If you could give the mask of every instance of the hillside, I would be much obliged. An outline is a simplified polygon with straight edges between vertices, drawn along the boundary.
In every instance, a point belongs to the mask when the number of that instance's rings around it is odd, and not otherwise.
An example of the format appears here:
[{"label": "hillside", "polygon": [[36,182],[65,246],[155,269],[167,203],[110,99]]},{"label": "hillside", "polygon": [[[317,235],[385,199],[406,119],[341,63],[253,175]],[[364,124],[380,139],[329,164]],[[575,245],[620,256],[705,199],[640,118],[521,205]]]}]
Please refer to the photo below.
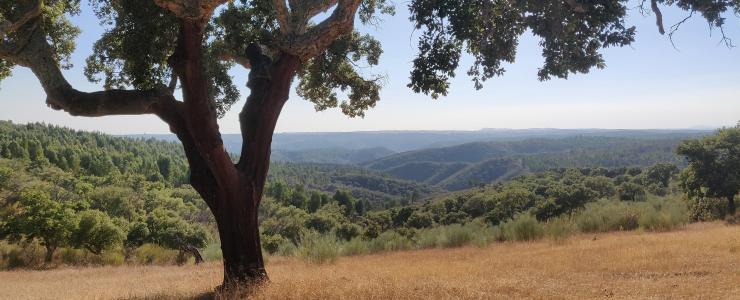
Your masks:
[{"label": "hillside", "polygon": [[39,165],[50,164],[63,170],[83,175],[105,176],[110,175],[132,175],[143,176],[150,181],[160,181],[176,185],[187,183],[188,167],[181,145],[150,138],[122,138],[99,133],[72,130],[55,126],[40,124],[16,125],[7,121],[0,121],[0,153],[3,158],[14,160],[26,160]]},{"label": "hillside", "polygon": [[[335,264],[323,265],[308,264],[293,258],[269,257],[266,267],[272,282],[251,297],[257,299],[400,299],[563,298],[593,299],[600,298],[634,299],[639,298],[692,298],[731,299],[737,297],[740,278],[737,263],[740,259],[740,227],[713,223],[691,224],[679,231],[664,233],[621,232],[605,234],[582,234],[559,244],[548,241],[498,244],[484,248],[430,249],[341,258]],[[214,262],[201,265],[173,266],[135,266],[53,270],[0,272],[0,299],[38,298],[71,299],[105,298],[169,299],[180,298],[210,299],[216,286],[221,283],[223,266]]]},{"label": "hillside", "polygon": [[384,203],[390,200],[409,200],[412,195],[416,194],[416,197],[425,197],[442,191],[438,188],[412,181],[399,179],[383,173],[355,166],[345,165],[298,163],[273,162],[270,169],[269,180],[274,181],[283,181],[291,185],[303,186],[308,189],[320,190],[326,192],[333,192],[339,189],[349,190],[356,198],[369,200],[374,206],[383,207]]},{"label": "hillside", "polygon": [[561,138],[542,138],[501,142],[477,142],[448,147],[425,149],[400,153],[363,164],[367,168],[387,173],[403,179],[421,182],[450,190],[458,190],[474,185],[502,181],[523,173],[541,171],[554,168],[579,167],[641,167],[663,162],[681,165],[683,161],[674,153],[674,149],[683,140],[694,136],[693,135],[654,138],[638,137],[590,137],[584,136]]},{"label": "hillside", "polygon": [[[150,182],[161,182],[178,187],[188,183],[188,165],[180,144],[150,137],[121,137],[92,132],[76,131],[65,128],[41,124],[18,125],[5,121],[0,121],[0,157],[12,160],[27,161],[40,165],[48,164],[79,176],[91,175],[103,177],[108,176],[142,176]],[[401,180],[376,171],[367,170],[360,167],[325,164],[300,164],[275,162],[271,168],[269,176],[270,180],[283,181],[293,185],[303,185],[308,189],[332,192],[338,189],[349,189],[355,197],[375,203],[385,200],[403,200],[415,192],[421,195],[428,195],[439,190],[413,181]],[[277,155],[278,160],[282,157],[293,157],[285,160],[303,159],[322,161],[329,157],[342,158],[346,163],[363,161],[368,157],[390,153],[386,148],[365,151],[357,150],[338,150],[333,152],[315,151],[298,153],[292,152]]]}]

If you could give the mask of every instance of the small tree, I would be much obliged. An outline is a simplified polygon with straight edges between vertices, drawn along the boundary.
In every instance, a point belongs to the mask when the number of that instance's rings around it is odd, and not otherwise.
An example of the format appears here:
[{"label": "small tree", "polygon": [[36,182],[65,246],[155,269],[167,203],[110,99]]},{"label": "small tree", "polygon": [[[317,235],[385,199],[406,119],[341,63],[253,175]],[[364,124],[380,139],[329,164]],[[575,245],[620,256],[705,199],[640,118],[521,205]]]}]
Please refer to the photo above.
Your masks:
[{"label": "small tree", "polygon": [[643,174],[644,185],[657,184],[664,188],[668,187],[671,179],[677,172],[678,174],[678,169],[675,165],[666,163],[658,163],[646,169]]},{"label": "small tree", "polygon": [[740,191],[740,123],[737,127],[719,129],[715,134],[701,139],[684,141],[677,149],[677,153],[686,157],[689,164],[687,168],[682,171],[680,178],[680,186],[690,197],[715,197],[726,198],[728,202],[727,209],[727,215],[734,215],[736,211],[734,198]]},{"label": "small tree", "polygon": [[124,237],[123,232],[113,223],[108,215],[98,210],[88,210],[80,213],[78,226],[71,237],[75,247],[83,248],[95,254],[100,255],[103,250],[110,249],[117,245],[121,244]]},{"label": "small tree", "polygon": [[57,248],[68,245],[72,234],[77,224],[75,215],[73,210],[62,203],[51,200],[50,195],[46,192],[39,188],[25,188],[20,194],[17,213],[10,216],[5,225],[4,231],[11,241],[30,240],[37,239],[46,249],[45,262],[48,263],[52,261],[53,255]]},{"label": "small tree", "polygon": [[624,182],[617,187],[617,194],[620,200],[627,201],[642,201],[646,199],[646,193],[644,187],[638,184],[631,182]]}]

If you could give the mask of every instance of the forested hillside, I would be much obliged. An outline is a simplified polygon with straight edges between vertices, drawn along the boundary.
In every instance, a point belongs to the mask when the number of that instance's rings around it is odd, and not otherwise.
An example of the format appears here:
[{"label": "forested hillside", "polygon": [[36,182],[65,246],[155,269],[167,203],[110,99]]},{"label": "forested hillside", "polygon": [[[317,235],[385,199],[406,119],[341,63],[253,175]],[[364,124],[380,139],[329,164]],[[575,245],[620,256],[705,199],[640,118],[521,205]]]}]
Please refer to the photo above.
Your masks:
[{"label": "forested hillside", "polygon": [[[15,160],[28,160],[31,164],[56,166],[60,169],[77,175],[110,176],[141,176],[151,182],[161,182],[171,186],[179,186],[188,183],[188,168],[182,148],[179,144],[149,137],[117,137],[99,133],[78,131],[42,124],[15,125],[6,121],[0,121],[0,155],[4,158]],[[308,189],[314,189],[333,193],[338,189],[350,189],[356,197],[365,198],[374,203],[383,200],[401,200],[407,198],[416,191],[420,195],[429,195],[434,189],[417,183],[397,179],[378,172],[357,167],[333,165],[309,164],[275,163],[271,169],[270,178],[274,181],[286,182],[292,185],[304,185]],[[277,160],[291,161],[296,158],[285,158],[296,156],[306,157],[311,156],[313,160],[322,161],[321,157],[342,156],[348,162],[362,162],[366,158],[390,152],[386,149],[375,149],[371,151],[346,151],[326,152],[318,151],[277,153]]]},{"label": "forested hillside", "polygon": [[187,182],[188,168],[181,145],[153,139],[135,139],[115,137],[100,133],[77,131],[49,125],[39,124],[15,125],[7,121],[0,121],[0,154],[3,158],[17,160],[29,160],[32,164],[41,165],[50,164],[63,170],[82,175],[104,176],[116,174],[121,175],[141,175],[149,181],[160,181],[172,185],[180,185]]},{"label": "forested hillside", "polygon": [[675,147],[687,137],[665,137],[655,138],[633,137],[596,137],[580,136],[556,139],[542,138],[503,142],[477,142],[449,147],[425,149],[400,153],[366,163],[365,167],[391,174],[400,178],[421,182],[450,190],[457,190],[480,184],[485,184],[505,180],[524,173],[542,171],[554,168],[573,167],[602,167],[611,168],[627,166],[644,167],[659,163],[673,163],[679,165],[685,164],[674,152]]},{"label": "forested hillside", "polygon": [[[273,162],[259,214],[263,248],[268,252],[281,255],[300,255],[319,260],[326,249],[348,255],[391,250],[457,245],[474,241],[477,236],[487,237],[475,243],[538,238],[545,229],[588,232],[639,228],[660,230],[677,226],[690,219],[701,220],[722,217],[726,201],[714,199],[681,201],[674,179],[682,162],[672,152],[680,138],[657,139],[601,137],[573,137],[562,139],[540,139],[480,143],[397,154],[367,164],[408,180],[400,179],[381,171],[350,165]],[[177,144],[153,139],[115,137],[38,124],[18,125],[2,121],[0,131],[0,268],[37,267],[50,264],[162,264],[187,262],[188,256],[200,249],[206,259],[219,258],[219,245],[214,218],[198,194],[187,183],[188,172],[182,150]],[[517,230],[536,230],[522,237]]]}]

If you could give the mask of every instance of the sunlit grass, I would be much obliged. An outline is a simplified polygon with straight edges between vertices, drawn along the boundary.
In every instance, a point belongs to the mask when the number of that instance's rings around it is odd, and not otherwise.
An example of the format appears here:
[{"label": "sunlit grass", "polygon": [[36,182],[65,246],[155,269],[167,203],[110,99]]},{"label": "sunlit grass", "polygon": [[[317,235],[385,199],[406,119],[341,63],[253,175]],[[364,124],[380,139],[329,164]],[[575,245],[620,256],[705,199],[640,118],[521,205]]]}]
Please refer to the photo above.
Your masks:
[{"label": "sunlit grass", "polygon": [[[296,258],[270,257],[267,267],[272,282],[252,296],[257,299],[412,299],[568,298],[572,299],[595,298],[686,298],[731,299],[740,295],[740,226],[727,226],[721,223],[692,224],[672,232],[635,231],[599,234],[578,234],[569,238],[568,243],[553,243],[548,239],[532,242],[496,243],[486,247],[439,248],[393,252],[337,258],[335,263],[318,265]],[[196,266],[133,266],[61,269],[49,271],[20,271],[0,272],[0,299],[17,299],[40,298],[52,299],[171,298],[209,296],[222,279],[222,266],[215,261]]]}]

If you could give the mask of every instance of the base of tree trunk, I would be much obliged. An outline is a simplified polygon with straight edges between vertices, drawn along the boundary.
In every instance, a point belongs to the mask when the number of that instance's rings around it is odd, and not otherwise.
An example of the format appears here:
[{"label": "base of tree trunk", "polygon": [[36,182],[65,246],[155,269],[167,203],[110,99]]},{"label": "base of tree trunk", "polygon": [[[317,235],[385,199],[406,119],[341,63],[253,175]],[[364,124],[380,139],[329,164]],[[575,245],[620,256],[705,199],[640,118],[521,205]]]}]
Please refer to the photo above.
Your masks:
[{"label": "base of tree trunk", "polygon": [[249,276],[240,276],[236,278],[232,277],[227,277],[225,274],[224,282],[215,289],[216,293],[222,298],[229,299],[245,299],[250,297],[254,293],[258,291],[261,287],[269,282],[269,278],[265,270],[261,269],[262,270],[254,270],[243,272]]}]

